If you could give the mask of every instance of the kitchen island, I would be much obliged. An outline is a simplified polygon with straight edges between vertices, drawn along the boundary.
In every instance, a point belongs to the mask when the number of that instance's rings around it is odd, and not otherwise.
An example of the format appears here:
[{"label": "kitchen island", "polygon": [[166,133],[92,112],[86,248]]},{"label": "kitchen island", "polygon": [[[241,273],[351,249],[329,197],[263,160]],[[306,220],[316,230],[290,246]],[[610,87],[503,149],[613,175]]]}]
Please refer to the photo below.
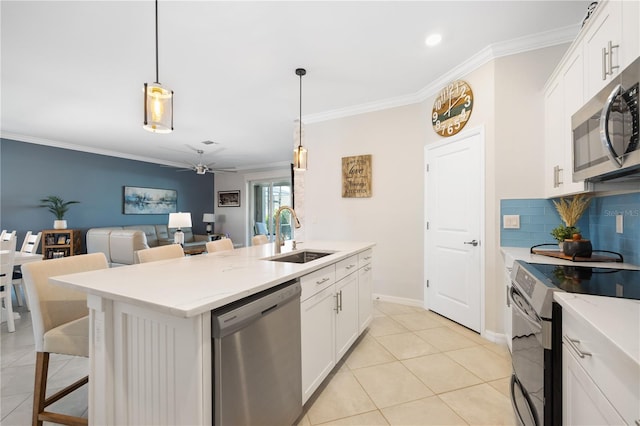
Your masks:
[{"label": "kitchen island", "polygon": [[[274,245],[270,244],[176,259],[55,277],[52,283],[86,292],[90,313],[89,423],[95,425],[165,424],[170,425],[206,425],[212,422],[211,311],[296,278],[303,277],[354,258],[372,248],[374,243],[311,241],[298,244],[298,250],[328,251],[333,254],[302,264],[265,260],[276,255]],[[281,251],[285,253],[291,249],[287,247]]]}]

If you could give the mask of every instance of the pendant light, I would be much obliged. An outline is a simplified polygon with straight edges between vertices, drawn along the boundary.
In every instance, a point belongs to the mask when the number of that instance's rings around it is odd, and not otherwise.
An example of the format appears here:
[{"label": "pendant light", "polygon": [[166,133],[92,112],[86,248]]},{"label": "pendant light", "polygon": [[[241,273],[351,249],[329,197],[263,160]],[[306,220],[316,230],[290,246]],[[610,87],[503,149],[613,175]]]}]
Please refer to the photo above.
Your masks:
[{"label": "pendant light", "polygon": [[154,83],[144,83],[144,121],[143,128],[151,132],[158,133],[170,133],[173,129],[173,91],[162,86],[159,82],[158,49],[158,0],[155,0],[155,45],[156,67],[156,79]]},{"label": "pendant light", "polygon": [[298,122],[299,126],[298,130],[297,135],[298,146],[294,150],[293,168],[296,170],[303,171],[307,169],[307,151],[302,145],[302,119],[301,121],[302,113],[302,76],[306,75],[306,70],[302,68],[298,68],[295,72],[300,78],[300,114]]}]

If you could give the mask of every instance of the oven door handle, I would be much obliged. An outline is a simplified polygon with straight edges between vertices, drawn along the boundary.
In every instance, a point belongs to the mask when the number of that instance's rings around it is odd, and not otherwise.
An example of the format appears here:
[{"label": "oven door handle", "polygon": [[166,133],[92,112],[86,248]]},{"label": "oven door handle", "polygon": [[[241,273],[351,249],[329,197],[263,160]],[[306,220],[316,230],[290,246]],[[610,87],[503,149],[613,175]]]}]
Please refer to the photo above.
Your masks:
[{"label": "oven door handle", "polygon": [[[529,397],[522,387],[520,383],[517,379],[515,374],[512,374],[511,379],[510,388],[511,398],[510,398],[513,409],[519,421],[519,425],[524,426],[528,426],[525,422],[521,413],[516,403],[515,386],[518,385],[523,396],[527,404],[531,407],[532,403]],[[530,412],[533,420],[536,426],[538,425],[538,420],[536,415],[534,412]]]},{"label": "oven door handle", "polygon": [[524,299],[515,288],[512,284],[510,290],[510,298],[512,302],[512,309],[515,308],[518,313],[523,317],[532,325],[538,330],[540,331],[542,330],[542,326],[540,322],[533,319],[521,308],[519,302],[513,297],[516,292],[523,301]]},{"label": "oven door handle", "polygon": [[623,160],[621,158],[616,152],[611,141],[609,133],[608,123],[610,116],[612,105],[616,97],[622,93],[622,88],[621,84],[617,84],[610,94],[602,110],[600,118],[600,136],[601,142],[609,159],[617,168],[621,168],[623,164]]}]

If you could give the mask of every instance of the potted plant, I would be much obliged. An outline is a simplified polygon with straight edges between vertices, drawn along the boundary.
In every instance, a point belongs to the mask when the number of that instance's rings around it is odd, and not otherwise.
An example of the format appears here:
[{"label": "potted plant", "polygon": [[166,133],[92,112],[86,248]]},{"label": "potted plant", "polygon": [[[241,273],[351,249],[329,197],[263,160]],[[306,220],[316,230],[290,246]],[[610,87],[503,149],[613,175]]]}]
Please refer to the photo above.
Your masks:
[{"label": "potted plant", "polygon": [[555,228],[551,231],[551,235],[559,242],[560,250],[564,252],[563,247],[565,240],[573,240],[575,234],[581,240],[580,231],[576,224],[588,206],[591,199],[583,194],[577,194],[570,201],[562,198],[558,201],[553,200],[554,205],[564,223]]},{"label": "potted plant", "polygon": [[558,241],[561,252],[562,250],[564,241],[568,239],[572,239],[574,234],[579,234],[580,232],[579,228],[575,226],[568,226],[564,224],[559,225],[551,231],[551,235]]},{"label": "potted plant", "polygon": [[79,201],[65,201],[57,196],[51,195],[46,198],[40,200],[42,204],[39,206],[46,208],[53,213],[56,218],[54,222],[54,229],[67,229],[67,223],[64,219],[64,215],[69,209],[69,205],[79,203]]}]

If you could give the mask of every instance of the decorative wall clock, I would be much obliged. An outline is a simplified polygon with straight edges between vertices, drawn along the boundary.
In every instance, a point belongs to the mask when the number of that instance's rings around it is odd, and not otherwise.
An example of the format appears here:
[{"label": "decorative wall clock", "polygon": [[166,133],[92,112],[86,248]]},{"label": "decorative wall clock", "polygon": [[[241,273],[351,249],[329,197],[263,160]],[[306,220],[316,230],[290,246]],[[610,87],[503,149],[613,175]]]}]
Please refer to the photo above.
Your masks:
[{"label": "decorative wall clock", "polygon": [[462,80],[456,80],[445,86],[435,98],[432,111],[432,123],[434,131],[444,137],[452,136],[458,133],[466,124],[472,112],[474,102],[473,93],[469,84]]}]

